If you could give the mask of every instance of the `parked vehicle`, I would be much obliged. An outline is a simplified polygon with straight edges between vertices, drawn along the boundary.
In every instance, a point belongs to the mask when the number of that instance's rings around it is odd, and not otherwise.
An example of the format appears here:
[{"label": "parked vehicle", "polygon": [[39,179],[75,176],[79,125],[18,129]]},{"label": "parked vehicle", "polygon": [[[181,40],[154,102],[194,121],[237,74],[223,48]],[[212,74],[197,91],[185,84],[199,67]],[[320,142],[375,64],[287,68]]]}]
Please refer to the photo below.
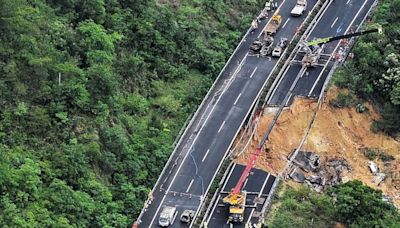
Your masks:
[{"label": "parked vehicle", "polygon": [[180,218],[180,221],[184,223],[190,224],[190,223],[192,220],[194,216],[195,212],[196,211],[190,210],[187,210],[183,211],[183,212]]},{"label": "parked vehicle", "polygon": [[280,17],[279,12],[278,12],[274,15],[273,15],[271,20],[266,27],[264,31],[265,34],[272,35],[276,33],[281,24],[282,20],[281,15]]},{"label": "parked vehicle", "polygon": [[297,0],[297,2],[294,8],[292,9],[291,14],[293,16],[297,17],[302,15],[305,11],[307,7],[307,0]]},{"label": "parked vehicle", "polygon": [[288,43],[288,39],[286,38],[281,38],[280,41],[275,47],[272,52],[272,56],[275,57],[280,57],[282,54],[284,50],[287,46]]},{"label": "parked vehicle", "polygon": [[163,227],[167,227],[172,224],[176,213],[177,213],[176,208],[176,207],[175,207],[168,206],[164,207],[160,215],[159,220],[159,226]]}]

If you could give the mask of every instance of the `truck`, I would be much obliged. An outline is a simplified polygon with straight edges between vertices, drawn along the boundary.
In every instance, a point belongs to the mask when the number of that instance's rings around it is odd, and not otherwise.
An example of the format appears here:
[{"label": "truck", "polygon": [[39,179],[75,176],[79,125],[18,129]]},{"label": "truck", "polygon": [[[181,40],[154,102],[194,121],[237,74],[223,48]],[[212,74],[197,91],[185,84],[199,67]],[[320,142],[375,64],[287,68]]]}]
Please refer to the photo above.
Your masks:
[{"label": "truck", "polygon": [[159,217],[159,226],[163,227],[167,227],[172,224],[175,217],[176,212],[177,214],[176,207],[169,206],[165,206],[167,207],[164,207]]},{"label": "truck", "polygon": [[283,51],[286,47],[288,43],[288,39],[283,37],[283,38],[280,39],[280,41],[275,47],[272,52],[272,57],[279,57],[281,56]]},{"label": "truck", "polygon": [[302,15],[305,11],[307,7],[307,0],[297,0],[297,2],[293,9],[292,8],[291,14],[292,16],[297,17]]},{"label": "truck", "polygon": [[247,192],[245,191],[240,191],[239,193],[235,194],[229,195],[223,199],[223,202],[229,204],[229,213],[228,222],[233,223],[242,223],[244,220],[244,214],[246,206],[245,204],[246,202]]},{"label": "truck", "polygon": [[282,19],[280,15],[278,13],[280,12],[276,11],[278,12],[272,16],[272,18],[271,20],[266,27],[264,31],[264,34],[271,35],[275,34],[280,26],[282,21]]}]

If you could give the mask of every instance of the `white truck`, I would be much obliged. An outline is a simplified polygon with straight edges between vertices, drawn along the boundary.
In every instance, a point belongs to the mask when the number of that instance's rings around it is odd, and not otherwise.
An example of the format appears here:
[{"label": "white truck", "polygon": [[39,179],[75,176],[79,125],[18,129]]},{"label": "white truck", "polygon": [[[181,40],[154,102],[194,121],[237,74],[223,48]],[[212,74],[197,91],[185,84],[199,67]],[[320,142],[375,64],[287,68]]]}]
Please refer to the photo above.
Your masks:
[{"label": "white truck", "polygon": [[163,227],[167,227],[172,224],[175,217],[176,212],[177,214],[176,207],[167,206],[165,207],[164,207],[160,215],[159,220],[159,226]]},{"label": "white truck", "polygon": [[297,2],[294,8],[292,9],[291,14],[293,16],[297,17],[302,15],[305,11],[307,7],[307,0],[297,0]]}]

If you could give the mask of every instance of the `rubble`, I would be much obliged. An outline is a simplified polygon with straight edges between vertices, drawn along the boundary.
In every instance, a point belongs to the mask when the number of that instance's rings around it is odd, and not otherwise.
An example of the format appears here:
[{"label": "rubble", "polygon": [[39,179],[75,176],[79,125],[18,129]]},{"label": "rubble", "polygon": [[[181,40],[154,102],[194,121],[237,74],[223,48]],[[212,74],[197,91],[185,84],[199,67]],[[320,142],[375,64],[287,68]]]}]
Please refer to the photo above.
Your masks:
[{"label": "rubble", "polygon": [[[335,98],[338,93],[347,91],[332,86],[318,112],[308,136],[301,149],[303,151],[312,151],[318,154],[320,161],[320,169],[324,169],[327,162],[331,161],[331,165],[337,165],[336,168],[342,171],[339,179],[335,178],[336,173],[331,171],[324,175],[332,175],[331,182],[339,181],[343,183],[355,179],[359,180],[371,187],[379,190],[392,197],[395,205],[400,209],[400,142],[382,133],[375,133],[371,131],[371,123],[380,118],[379,112],[368,102],[361,103],[369,110],[360,114],[355,108],[334,108],[329,105],[329,101]],[[268,152],[261,154],[254,166],[275,175],[279,175],[285,168],[288,162],[288,154],[298,147],[304,136],[304,132],[311,120],[317,107],[317,102],[313,100],[295,97],[292,105],[284,109],[269,137],[269,141],[266,145]],[[255,135],[250,142],[248,148],[234,160],[241,164],[247,164],[248,157],[258,145],[263,135],[274,117],[276,108],[267,108],[259,120]],[[372,161],[380,168],[380,172],[385,173],[386,177],[379,185],[373,181],[375,177],[368,166],[368,157],[359,151],[363,148],[376,148],[380,151],[385,151],[386,154],[395,157],[389,162],[384,162],[378,158]],[[304,175],[304,182],[318,186],[323,186],[318,184],[316,177],[321,177],[322,181],[328,179],[314,172],[307,172],[302,168],[298,168]],[[300,184],[294,181],[288,181],[293,188]],[[346,171],[350,166],[352,170]],[[348,162],[348,167],[344,164]]]},{"label": "rubble", "polygon": [[[294,160],[292,161],[305,171],[307,172],[312,171],[310,172],[315,172],[319,166],[320,164],[319,156],[315,153],[307,151],[298,151],[298,152]],[[290,161],[290,156],[289,159]]]},{"label": "rubble", "polygon": [[[324,162],[321,162],[319,156],[315,152],[305,151],[299,151],[296,156],[293,160],[293,167],[290,171],[288,177],[296,182],[301,183],[306,183],[315,190],[319,192],[323,191],[327,186],[333,186],[337,185],[341,183],[342,177],[342,173],[352,170],[346,161],[346,160],[339,158],[334,158],[328,159]],[[293,152],[288,158],[289,160],[293,156]]]}]

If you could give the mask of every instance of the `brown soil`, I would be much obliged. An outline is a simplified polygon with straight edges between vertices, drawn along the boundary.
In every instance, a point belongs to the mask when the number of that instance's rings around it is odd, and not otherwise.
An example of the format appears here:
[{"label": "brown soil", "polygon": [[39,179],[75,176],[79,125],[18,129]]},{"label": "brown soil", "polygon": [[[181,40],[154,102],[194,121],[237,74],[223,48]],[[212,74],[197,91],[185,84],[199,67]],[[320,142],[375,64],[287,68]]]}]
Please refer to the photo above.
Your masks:
[{"label": "brown soil", "polygon": [[[307,151],[313,151],[319,154],[322,160],[328,158],[337,157],[344,158],[349,164],[352,170],[344,175],[343,180],[348,180],[357,179],[362,181],[373,188],[380,189],[386,194],[392,197],[396,206],[400,208],[400,200],[399,191],[395,187],[398,181],[400,190],[400,143],[388,136],[381,133],[377,134],[370,130],[371,123],[380,117],[378,113],[371,104],[367,103],[363,104],[370,110],[364,113],[357,113],[355,108],[345,108],[339,109],[329,106],[329,100],[335,97],[338,91],[337,87],[329,90],[326,100],[318,111],[316,118],[306,141],[301,149]],[[283,111],[274,128],[267,143],[268,153],[263,153],[259,158],[255,166],[275,174],[282,172],[287,163],[287,157],[291,151],[298,147],[317,105],[316,101],[302,98],[296,98],[293,104],[287,109]],[[361,151],[362,148],[377,148],[395,157],[395,160],[386,164],[377,159],[375,161],[382,172],[386,173],[387,177],[379,186],[372,181],[373,177],[367,165],[368,160]],[[251,145],[247,151],[236,159],[238,163],[246,164],[248,156],[257,144],[268,127],[275,113],[268,113],[261,118],[259,127]]]}]

